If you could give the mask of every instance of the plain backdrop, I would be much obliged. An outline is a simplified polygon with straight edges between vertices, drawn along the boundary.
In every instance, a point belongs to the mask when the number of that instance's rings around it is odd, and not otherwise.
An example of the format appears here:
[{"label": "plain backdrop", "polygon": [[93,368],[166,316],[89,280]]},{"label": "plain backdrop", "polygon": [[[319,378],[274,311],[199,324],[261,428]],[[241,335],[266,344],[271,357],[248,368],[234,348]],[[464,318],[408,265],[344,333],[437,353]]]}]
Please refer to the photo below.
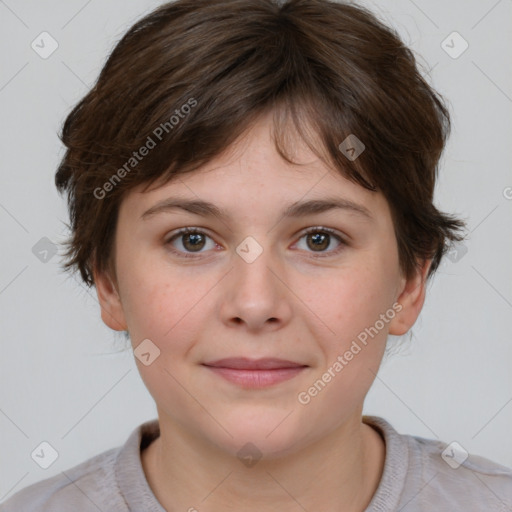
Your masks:
[{"label": "plain backdrop", "polygon": [[[156,409],[137,372],[132,351],[122,351],[124,341],[102,324],[95,289],[87,290],[76,277],[61,272],[59,255],[43,251],[64,240],[68,218],[65,201],[54,188],[54,173],[64,152],[57,135],[68,112],[93,85],[110,51],[129,26],[162,2],[146,0],[38,0],[0,1],[0,78],[1,146],[0,231],[1,235],[0,296],[1,331],[0,384],[0,501],[32,482],[52,476],[106,449],[122,444],[137,425],[156,416]],[[398,0],[382,2],[362,2],[395,28],[414,51],[427,79],[449,102],[454,128],[443,158],[435,201],[442,210],[460,215],[469,223],[470,239],[444,262],[429,287],[425,306],[413,330],[412,340],[404,340],[399,351],[386,359],[366,400],[365,413],[386,417],[399,432],[458,443],[470,452],[512,467],[512,337],[510,331],[512,315],[512,61],[510,53],[512,46],[512,2],[508,0]],[[40,468],[30,456],[43,440],[55,448],[59,458],[47,469]],[[30,45],[45,31],[59,44],[55,52],[44,59]]]}]

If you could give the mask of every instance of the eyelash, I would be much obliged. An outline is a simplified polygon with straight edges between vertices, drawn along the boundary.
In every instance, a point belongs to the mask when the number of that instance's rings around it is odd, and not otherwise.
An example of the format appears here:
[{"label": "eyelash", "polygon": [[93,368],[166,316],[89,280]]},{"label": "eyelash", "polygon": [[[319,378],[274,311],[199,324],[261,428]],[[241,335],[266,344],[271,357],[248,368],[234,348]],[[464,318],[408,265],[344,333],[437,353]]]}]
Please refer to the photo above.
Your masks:
[{"label": "eyelash", "polygon": [[[313,258],[323,258],[338,254],[340,252],[344,249],[347,244],[344,239],[340,236],[332,229],[323,227],[312,227],[304,231],[299,238],[299,240],[312,233],[326,233],[338,240],[340,243],[339,247],[331,251],[318,253],[312,252]],[[213,240],[208,234],[197,228],[183,228],[177,232],[165,242],[165,245],[171,247],[171,252],[183,258],[196,258],[200,257],[201,252],[195,253],[186,253],[172,249],[172,242],[182,236],[188,234],[202,234]]]}]

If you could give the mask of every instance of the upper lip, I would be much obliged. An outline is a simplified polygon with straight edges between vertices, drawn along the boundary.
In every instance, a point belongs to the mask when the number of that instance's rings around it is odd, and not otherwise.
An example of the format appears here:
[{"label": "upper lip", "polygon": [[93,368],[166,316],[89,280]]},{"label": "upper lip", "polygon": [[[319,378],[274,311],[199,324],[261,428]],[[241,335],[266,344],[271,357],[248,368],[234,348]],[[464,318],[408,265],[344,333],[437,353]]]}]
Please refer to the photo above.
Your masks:
[{"label": "upper lip", "polygon": [[263,358],[259,359],[241,358],[225,358],[210,362],[202,363],[206,366],[228,368],[244,370],[266,370],[286,368],[294,368],[308,366],[303,364],[287,360],[275,358]]}]

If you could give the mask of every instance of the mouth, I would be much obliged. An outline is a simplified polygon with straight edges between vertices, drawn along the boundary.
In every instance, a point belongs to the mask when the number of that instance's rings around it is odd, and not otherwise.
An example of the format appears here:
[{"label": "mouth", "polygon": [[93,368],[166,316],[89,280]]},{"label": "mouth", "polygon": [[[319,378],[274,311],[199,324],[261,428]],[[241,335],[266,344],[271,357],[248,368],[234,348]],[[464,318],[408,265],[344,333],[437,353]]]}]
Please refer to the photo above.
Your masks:
[{"label": "mouth", "polygon": [[243,358],[228,358],[202,364],[216,375],[221,377],[230,382],[246,388],[259,388],[271,386],[293,378],[305,370],[308,366],[294,361],[272,358],[255,359]]}]

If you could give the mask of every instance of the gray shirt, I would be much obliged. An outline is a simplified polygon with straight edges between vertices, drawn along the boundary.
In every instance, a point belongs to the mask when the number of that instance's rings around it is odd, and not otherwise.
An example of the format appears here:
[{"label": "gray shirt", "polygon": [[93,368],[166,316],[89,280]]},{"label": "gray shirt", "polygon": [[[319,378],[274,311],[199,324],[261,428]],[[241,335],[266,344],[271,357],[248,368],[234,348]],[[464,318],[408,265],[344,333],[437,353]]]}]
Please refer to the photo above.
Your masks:
[{"label": "gray shirt", "polygon": [[[512,470],[479,456],[468,455],[456,445],[414,436],[400,434],[384,419],[373,416],[363,416],[363,421],[379,431],[385,440],[386,452],[384,471],[377,490],[365,512],[421,512],[426,511],[445,512],[512,512]],[[53,477],[31,485],[18,492],[0,506],[0,512],[166,512],[154,495],[145,477],[140,458],[141,450],[159,435],[158,420],[144,423],[134,430],[123,446],[111,449]],[[190,504],[200,511],[199,504]]]}]

